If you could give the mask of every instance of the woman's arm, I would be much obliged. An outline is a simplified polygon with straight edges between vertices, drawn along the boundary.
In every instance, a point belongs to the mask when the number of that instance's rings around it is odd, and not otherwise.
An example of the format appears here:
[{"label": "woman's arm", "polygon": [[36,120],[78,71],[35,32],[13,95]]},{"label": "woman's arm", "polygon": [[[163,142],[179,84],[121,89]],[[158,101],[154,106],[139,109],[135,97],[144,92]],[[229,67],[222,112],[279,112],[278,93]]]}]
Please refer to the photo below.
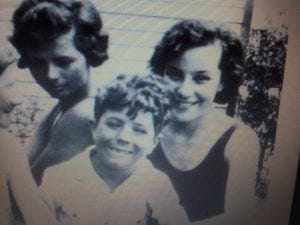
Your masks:
[{"label": "woman's arm", "polygon": [[225,211],[224,216],[231,222],[235,222],[232,224],[257,224],[255,221],[257,218],[256,214],[260,203],[255,195],[256,176],[258,169],[258,162],[260,149],[258,139],[254,131],[248,127],[240,124],[232,135],[225,149],[225,156],[229,163],[229,169],[226,192],[225,195]]},{"label": "woman's arm", "polygon": [[9,134],[5,137],[1,136],[1,158],[4,157],[6,161],[5,164],[6,166],[2,169],[6,172],[8,181],[10,182],[11,188],[18,205],[22,213],[24,218],[27,225],[57,225],[59,224],[54,215],[42,199],[39,191],[37,186],[34,181],[32,176],[30,170],[25,152],[21,150],[19,145],[14,143],[15,140]]},{"label": "woman's arm", "polygon": [[258,139],[254,131],[243,125],[238,125],[237,129],[233,133],[225,148],[225,156],[229,164],[229,169],[225,197],[225,210],[223,214],[198,222],[190,223],[196,225],[222,225],[226,224],[231,225],[263,225],[258,216],[259,209],[261,209],[261,204],[255,196],[255,191],[256,175],[258,168],[258,158],[260,149],[259,146]]}]

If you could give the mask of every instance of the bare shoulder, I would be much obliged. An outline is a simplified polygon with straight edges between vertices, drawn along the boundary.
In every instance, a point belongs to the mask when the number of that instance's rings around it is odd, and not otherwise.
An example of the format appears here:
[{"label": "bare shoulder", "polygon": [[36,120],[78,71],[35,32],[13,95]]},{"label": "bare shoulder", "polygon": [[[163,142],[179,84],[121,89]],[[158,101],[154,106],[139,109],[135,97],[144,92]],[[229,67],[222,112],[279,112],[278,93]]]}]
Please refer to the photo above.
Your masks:
[{"label": "bare shoulder", "polygon": [[[251,219],[251,215],[255,215],[257,210],[256,206],[258,202],[255,193],[256,175],[258,168],[258,162],[260,149],[258,139],[255,132],[249,127],[241,123],[236,123],[236,128],[226,146],[225,153],[229,165],[229,169],[225,199],[225,210],[224,219],[235,223],[227,223],[229,224],[248,224],[244,222]],[[240,217],[236,217],[236,215],[240,215]]]},{"label": "bare shoulder", "polygon": [[80,118],[84,118],[91,119],[93,118],[94,110],[94,98],[90,97],[92,98],[87,98],[83,100],[70,109],[67,113],[77,117]]},{"label": "bare shoulder", "polygon": [[259,150],[259,145],[258,138],[254,130],[249,127],[238,121],[235,121],[234,126],[235,124],[236,128],[227,144],[225,152],[225,156],[226,156],[228,160],[240,160],[242,156],[242,158],[258,158]]}]

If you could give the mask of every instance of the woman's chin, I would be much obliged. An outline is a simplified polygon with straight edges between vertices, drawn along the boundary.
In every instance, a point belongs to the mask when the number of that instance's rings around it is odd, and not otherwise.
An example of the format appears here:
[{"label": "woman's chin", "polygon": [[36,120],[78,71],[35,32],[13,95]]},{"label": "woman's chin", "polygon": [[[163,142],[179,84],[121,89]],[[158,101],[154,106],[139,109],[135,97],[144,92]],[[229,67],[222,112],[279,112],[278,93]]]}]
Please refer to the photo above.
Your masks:
[{"label": "woman's chin", "polygon": [[196,119],[201,117],[202,113],[201,112],[198,108],[194,108],[194,106],[192,110],[192,108],[185,110],[173,110],[171,113],[171,117],[172,115],[173,120],[180,122],[190,122],[196,120]]}]

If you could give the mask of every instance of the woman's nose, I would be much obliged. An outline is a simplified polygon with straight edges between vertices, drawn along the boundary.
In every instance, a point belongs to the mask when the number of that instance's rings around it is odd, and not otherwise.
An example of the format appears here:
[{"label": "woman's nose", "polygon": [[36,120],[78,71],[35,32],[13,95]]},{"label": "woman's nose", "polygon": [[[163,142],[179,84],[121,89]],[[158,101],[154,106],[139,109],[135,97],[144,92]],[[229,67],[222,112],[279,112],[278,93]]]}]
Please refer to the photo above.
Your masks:
[{"label": "woman's nose", "polygon": [[184,80],[179,87],[178,86],[177,92],[181,98],[186,99],[184,98],[188,98],[194,93],[193,86],[193,82],[189,79],[188,78]]},{"label": "woman's nose", "polygon": [[48,68],[48,79],[53,80],[57,80],[59,77],[59,68],[53,63],[49,63]]}]

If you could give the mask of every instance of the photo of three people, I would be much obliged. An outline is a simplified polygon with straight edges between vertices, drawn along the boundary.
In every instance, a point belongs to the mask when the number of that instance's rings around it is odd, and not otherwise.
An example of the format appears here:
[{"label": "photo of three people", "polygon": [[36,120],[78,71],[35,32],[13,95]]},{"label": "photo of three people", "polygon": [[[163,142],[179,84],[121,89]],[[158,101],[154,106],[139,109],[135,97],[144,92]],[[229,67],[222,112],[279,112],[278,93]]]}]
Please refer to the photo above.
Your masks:
[{"label": "photo of three people", "polygon": [[[278,114],[267,114],[268,121],[256,126],[257,120],[251,120],[251,102],[256,96],[244,101],[242,93],[246,86],[249,94],[254,86],[258,86],[256,77],[251,75],[247,44],[250,24],[249,14],[253,9],[253,1],[239,1],[235,7],[241,10],[244,24],[236,26],[233,21],[228,27],[216,22],[182,16],[168,24],[153,47],[143,70],[133,67],[104,78],[108,80],[105,85],[96,84],[95,80],[102,80],[101,73],[95,74],[98,70],[105,74],[113,68],[123,70],[124,66],[129,67],[136,61],[118,63],[118,55],[113,54],[118,45],[122,51],[123,45],[115,43],[113,28],[107,33],[105,18],[112,17],[109,27],[115,19],[104,9],[110,7],[117,12],[122,5],[129,13],[132,9],[125,7],[130,1],[126,1],[112,7],[113,3],[82,0],[25,0],[16,5],[12,17],[12,32],[9,38],[10,47],[15,49],[16,58],[8,53],[1,58],[1,85],[1,108],[1,152],[1,197],[3,201],[0,220],[7,224],[146,224],[167,224],[171,225],[198,224],[265,224],[264,211],[267,200],[265,181],[261,173],[267,151],[274,152],[274,142],[266,146],[262,145],[276,137],[260,131],[261,125],[276,124]],[[5,117],[21,104],[9,99],[5,94],[14,83],[7,81],[12,69],[28,69],[34,80],[57,103],[45,111],[44,117],[38,121],[28,145],[22,149],[12,138],[17,139],[13,132],[7,132],[11,122]],[[283,70],[276,73],[278,82],[267,90],[282,90]],[[282,52],[287,37],[282,32],[279,40],[283,47],[277,46]],[[200,2],[194,1],[186,5],[200,7]],[[274,100],[272,106],[279,102],[279,93]],[[278,60],[282,55],[271,56]],[[123,57],[131,56],[130,50]],[[153,20],[160,17],[154,13]],[[121,36],[120,43],[127,37]],[[147,5],[149,1],[140,1]],[[240,37],[233,30],[240,32]]]}]

